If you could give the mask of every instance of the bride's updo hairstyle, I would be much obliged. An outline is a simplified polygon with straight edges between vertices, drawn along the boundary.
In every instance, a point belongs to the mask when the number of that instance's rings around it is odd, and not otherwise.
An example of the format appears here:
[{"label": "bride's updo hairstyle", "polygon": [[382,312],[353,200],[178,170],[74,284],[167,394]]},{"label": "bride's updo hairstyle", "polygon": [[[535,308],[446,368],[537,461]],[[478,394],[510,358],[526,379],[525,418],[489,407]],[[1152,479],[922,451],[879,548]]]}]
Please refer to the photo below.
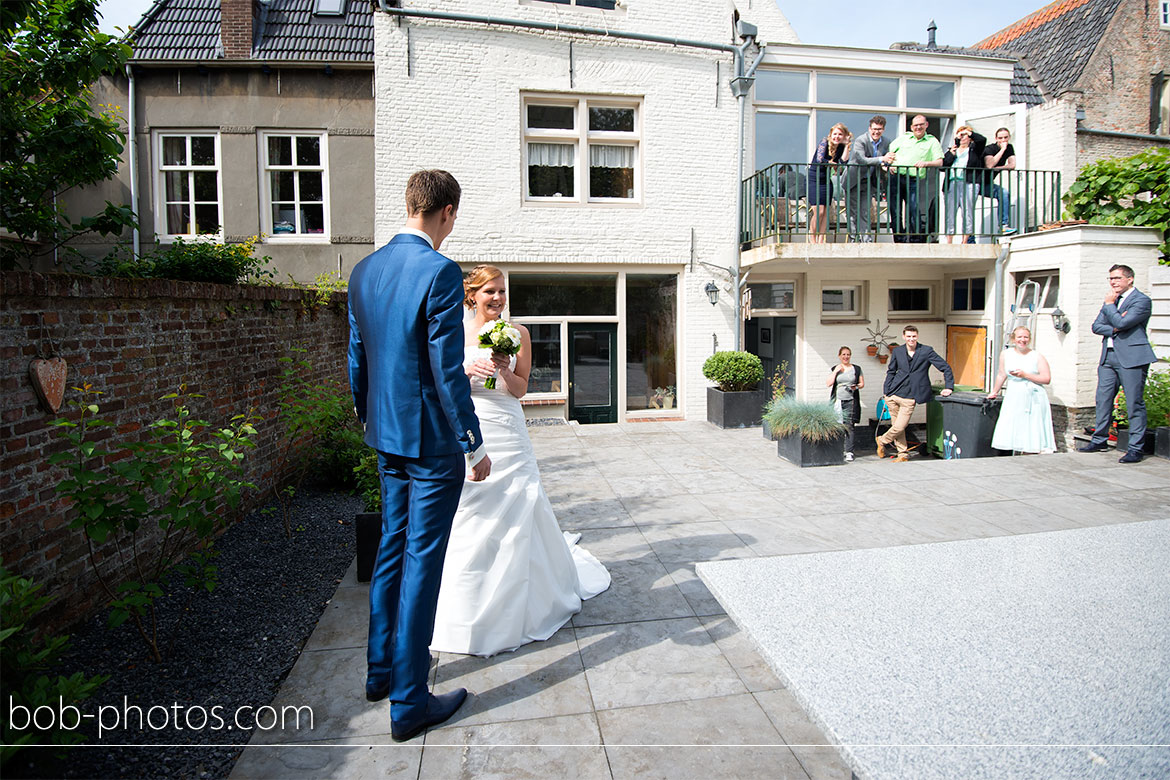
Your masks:
[{"label": "bride's updo hairstyle", "polygon": [[503,272],[497,267],[490,265],[479,265],[470,270],[464,278],[464,289],[465,293],[464,304],[466,308],[474,308],[474,295],[489,282],[499,277],[503,276]]}]

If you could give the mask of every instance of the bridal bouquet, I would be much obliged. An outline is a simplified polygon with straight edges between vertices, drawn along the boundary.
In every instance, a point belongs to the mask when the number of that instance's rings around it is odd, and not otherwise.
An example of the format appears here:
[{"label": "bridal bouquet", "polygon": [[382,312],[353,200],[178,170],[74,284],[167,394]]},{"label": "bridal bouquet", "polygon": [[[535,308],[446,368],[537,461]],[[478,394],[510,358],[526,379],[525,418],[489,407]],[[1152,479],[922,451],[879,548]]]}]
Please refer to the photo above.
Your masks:
[{"label": "bridal bouquet", "polygon": [[[495,353],[510,356],[515,355],[521,348],[521,335],[519,330],[503,319],[499,319],[487,323],[479,330],[478,337],[479,344]],[[495,389],[497,385],[496,379],[498,372],[484,382],[485,389]]]}]

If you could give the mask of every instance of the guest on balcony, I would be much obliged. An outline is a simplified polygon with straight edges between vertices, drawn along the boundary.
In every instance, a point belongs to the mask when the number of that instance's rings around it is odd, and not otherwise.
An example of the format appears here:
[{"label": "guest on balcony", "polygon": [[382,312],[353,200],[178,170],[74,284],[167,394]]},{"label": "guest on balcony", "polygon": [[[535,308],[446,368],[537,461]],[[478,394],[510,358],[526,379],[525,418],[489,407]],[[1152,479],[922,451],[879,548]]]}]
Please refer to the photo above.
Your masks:
[{"label": "guest on balcony", "polygon": [[997,199],[999,204],[999,217],[1003,235],[1015,232],[1016,228],[1011,225],[1011,212],[1010,189],[995,181],[1001,170],[1015,171],[1016,167],[1015,150],[1010,142],[1011,134],[1007,127],[1000,127],[995,134],[995,143],[987,145],[984,151],[984,166],[989,172],[985,174],[983,195]]},{"label": "guest on balcony", "polygon": [[[983,153],[986,146],[986,138],[966,124],[958,129],[953,145],[944,156],[942,164],[947,173],[944,182],[945,234],[942,242],[964,244],[969,234],[974,232],[974,211],[977,195],[977,188],[983,177]],[[960,224],[956,225],[957,214]]]},{"label": "guest on balcony", "polygon": [[916,114],[911,121],[910,129],[892,142],[889,151],[894,155],[894,159],[888,199],[895,242],[902,243],[910,242],[925,243],[927,235],[927,215],[934,197],[933,177],[928,177],[925,168],[942,166],[943,150],[937,138],[927,133],[928,122],[925,116]]},{"label": "guest on balcony", "polygon": [[833,202],[833,188],[830,174],[836,172],[837,167],[847,159],[849,152],[849,132],[845,125],[838,123],[833,126],[826,137],[819,144],[809,165],[809,179],[807,200],[810,207],[809,226],[811,243],[824,243],[828,224],[829,207]]},{"label": "guest on balcony", "polygon": [[850,242],[873,242],[872,219],[874,201],[880,197],[886,175],[881,165],[893,162],[894,156],[889,151],[890,143],[883,135],[886,124],[885,116],[877,115],[869,120],[868,132],[853,142],[846,170],[843,179]]}]

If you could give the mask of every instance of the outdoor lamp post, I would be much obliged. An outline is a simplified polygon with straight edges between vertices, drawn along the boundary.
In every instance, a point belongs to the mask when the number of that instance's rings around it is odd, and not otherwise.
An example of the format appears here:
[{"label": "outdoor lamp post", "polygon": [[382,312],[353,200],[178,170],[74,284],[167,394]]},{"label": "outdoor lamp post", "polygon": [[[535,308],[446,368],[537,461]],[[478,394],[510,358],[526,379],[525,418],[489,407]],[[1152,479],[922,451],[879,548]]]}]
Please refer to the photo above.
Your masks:
[{"label": "outdoor lamp post", "polygon": [[713,306],[717,305],[719,296],[719,290],[717,286],[712,280],[705,286],[704,290],[706,293],[710,302]]}]

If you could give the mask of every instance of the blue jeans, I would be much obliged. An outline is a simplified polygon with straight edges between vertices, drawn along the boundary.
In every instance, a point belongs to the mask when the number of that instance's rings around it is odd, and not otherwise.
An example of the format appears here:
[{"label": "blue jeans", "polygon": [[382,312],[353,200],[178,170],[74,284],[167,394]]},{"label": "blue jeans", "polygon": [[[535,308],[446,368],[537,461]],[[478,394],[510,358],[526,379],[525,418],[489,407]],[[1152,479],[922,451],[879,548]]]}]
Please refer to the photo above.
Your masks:
[{"label": "blue jeans", "polygon": [[1008,227],[1010,223],[1010,213],[1011,205],[1009,191],[996,182],[989,189],[985,194],[990,197],[998,200],[999,206],[999,214],[1001,226]]}]

